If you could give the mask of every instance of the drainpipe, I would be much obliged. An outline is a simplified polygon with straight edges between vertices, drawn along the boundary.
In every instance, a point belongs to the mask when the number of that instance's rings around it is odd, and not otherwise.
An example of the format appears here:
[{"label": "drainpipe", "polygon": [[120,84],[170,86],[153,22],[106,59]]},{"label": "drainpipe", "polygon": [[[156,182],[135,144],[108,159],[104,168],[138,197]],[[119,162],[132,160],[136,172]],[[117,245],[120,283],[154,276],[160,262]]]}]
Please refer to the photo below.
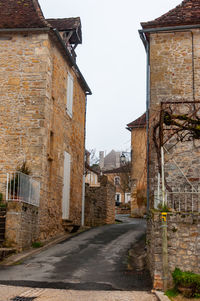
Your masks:
[{"label": "drainpipe", "polygon": [[84,157],[83,162],[84,166],[83,173],[82,196],[82,213],[81,222],[81,226],[84,226],[85,220],[85,152],[86,148],[85,150],[86,138],[86,121],[87,105],[87,93],[85,96],[85,114],[84,131]]}]

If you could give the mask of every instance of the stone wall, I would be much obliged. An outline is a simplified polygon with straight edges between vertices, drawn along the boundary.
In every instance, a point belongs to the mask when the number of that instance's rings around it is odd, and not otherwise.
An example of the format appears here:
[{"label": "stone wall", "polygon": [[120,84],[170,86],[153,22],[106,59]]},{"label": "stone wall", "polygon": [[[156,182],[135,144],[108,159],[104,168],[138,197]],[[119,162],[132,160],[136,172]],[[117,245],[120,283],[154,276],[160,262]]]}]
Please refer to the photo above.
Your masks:
[{"label": "stone wall", "polygon": [[[168,259],[169,273],[168,277],[169,279],[168,283],[170,287],[172,284],[172,278],[171,274],[176,267],[184,271],[192,271],[195,273],[200,273],[200,214],[191,214],[177,213],[169,213],[167,217],[168,245]],[[163,289],[163,278],[162,255],[162,230],[161,213],[152,213],[150,218],[148,220],[147,245],[148,255],[148,262],[152,277],[153,281],[153,285],[155,289]]]},{"label": "stone wall", "polygon": [[18,250],[22,250],[31,247],[32,243],[36,241],[38,237],[38,208],[29,204],[21,202],[14,202],[9,201],[7,205],[6,224],[5,241],[6,247],[14,247],[18,249]]},{"label": "stone wall", "polygon": [[[150,79],[150,88],[151,92],[150,107],[150,186],[151,200],[153,200],[154,194],[157,187],[158,161],[158,157],[153,138],[153,128],[160,119],[161,101],[166,105],[166,102],[187,102],[200,101],[200,90],[198,85],[200,73],[199,74],[200,66],[199,61],[200,57],[199,46],[200,40],[199,28],[189,32],[157,33],[150,36],[150,64],[151,68]],[[165,177],[167,185],[171,190],[178,184],[183,186],[187,184],[185,177],[192,180],[193,184],[198,184],[200,179],[199,175],[200,165],[200,155],[199,151],[200,143],[198,139],[194,141],[178,141],[176,135],[172,139],[168,139],[169,127],[164,133],[164,141],[169,141],[165,143],[165,147],[169,152],[165,151],[165,162],[167,162],[165,168]],[[194,105],[182,104],[174,104],[171,108],[174,114],[190,114],[194,110]],[[178,169],[174,161],[174,159],[179,167]],[[159,133],[157,136],[159,143]],[[200,116],[199,110],[197,115]]]},{"label": "stone wall", "polygon": [[142,217],[146,212],[146,197],[147,181],[146,156],[147,142],[146,127],[141,128],[133,128],[131,131],[132,158],[131,181],[131,215],[134,217]]},{"label": "stone wall", "polygon": [[100,187],[91,187],[87,184],[86,183],[85,202],[85,225],[88,226],[99,226],[105,224],[111,224],[115,223],[115,189],[114,185],[107,180],[107,176],[106,178],[105,176],[101,178],[101,183]]},{"label": "stone wall", "polygon": [[[13,171],[26,160],[32,176],[41,183],[40,206],[38,216],[39,228],[38,239],[44,240],[63,232],[62,221],[62,198],[64,167],[64,151],[71,153],[70,219],[77,224],[81,223],[81,210],[84,164],[85,107],[85,94],[74,71],[67,61],[59,47],[50,37],[47,33],[0,33],[0,80],[1,84],[0,95],[0,118],[1,122],[0,133],[1,144],[0,153],[0,170],[4,173]],[[74,79],[73,118],[66,113],[67,93],[67,81],[69,71]]]}]

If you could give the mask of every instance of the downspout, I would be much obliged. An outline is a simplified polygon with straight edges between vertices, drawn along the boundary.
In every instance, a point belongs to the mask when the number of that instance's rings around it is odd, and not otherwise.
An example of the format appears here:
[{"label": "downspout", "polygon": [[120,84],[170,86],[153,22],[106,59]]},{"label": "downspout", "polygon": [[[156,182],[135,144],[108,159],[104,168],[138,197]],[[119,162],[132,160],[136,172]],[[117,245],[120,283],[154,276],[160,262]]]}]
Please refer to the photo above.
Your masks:
[{"label": "downspout", "polygon": [[82,211],[81,222],[81,226],[84,226],[85,222],[85,152],[86,148],[85,150],[86,140],[86,121],[87,105],[87,93],[85,96],[85,114],[84,131],[84,154],[83,165],[84,163],[83,168],[83,176],[82,197]]}]

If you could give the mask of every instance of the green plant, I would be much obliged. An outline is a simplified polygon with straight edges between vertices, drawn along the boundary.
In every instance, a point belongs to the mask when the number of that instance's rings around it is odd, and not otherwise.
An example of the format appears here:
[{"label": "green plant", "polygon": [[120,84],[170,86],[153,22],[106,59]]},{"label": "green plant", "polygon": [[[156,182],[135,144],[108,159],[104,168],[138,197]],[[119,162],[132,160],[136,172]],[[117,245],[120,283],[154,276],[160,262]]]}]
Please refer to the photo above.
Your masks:
[{"label": "green plant", "polygon": [[200,274],[196,274],[192,272],[186,271],[187,272],[183,272],[179,269],[177,267],[172,274],[173,280],[176,288],[181,287],[186,288],[190,288],[191,290],[190,294],[189,292],[190,297],[200,295]]},{"label": "green plant", "polygon": [[164,204],[160,203],[158,205],[158,209],[162,212],[170,212],[170,207],[168,207],[168,206],[165,202]]},{"label": "green plant", "polygon": [[170,297],[174,297],[178,296],[179,293],[177,289],[175,288],[171,289],[170,289],[165,292],[165,295],[170,298]]},{"label": "green plant", "polygon": [[33,248],[39,248],[43,246],[43,244],[41,242],[37,241],[38,242],[33,242],[32,245]]}]

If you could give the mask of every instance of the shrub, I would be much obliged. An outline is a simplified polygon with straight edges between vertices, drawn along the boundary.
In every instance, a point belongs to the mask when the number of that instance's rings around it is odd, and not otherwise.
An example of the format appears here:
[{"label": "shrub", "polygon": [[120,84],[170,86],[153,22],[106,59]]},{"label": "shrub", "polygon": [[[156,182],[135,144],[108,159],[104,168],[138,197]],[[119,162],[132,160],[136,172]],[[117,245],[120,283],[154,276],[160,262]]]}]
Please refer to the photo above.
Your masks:
[{"label": "shrub", "polygon": [[191,293],[190,296],[193,297],[191,296],[197,297],[200,293],[200,274],[196,274],[192,272],[182,272],[180,269],[176,268],[172,274],[173,280],[176,288],[181,287],[189,288],[191,289]]},{"label": "shrub", "polygon": [[39,248],[43,246],[43,244],[41,242],[37,241],[38,242],[34,242],[32,245],[33,248]]}]

